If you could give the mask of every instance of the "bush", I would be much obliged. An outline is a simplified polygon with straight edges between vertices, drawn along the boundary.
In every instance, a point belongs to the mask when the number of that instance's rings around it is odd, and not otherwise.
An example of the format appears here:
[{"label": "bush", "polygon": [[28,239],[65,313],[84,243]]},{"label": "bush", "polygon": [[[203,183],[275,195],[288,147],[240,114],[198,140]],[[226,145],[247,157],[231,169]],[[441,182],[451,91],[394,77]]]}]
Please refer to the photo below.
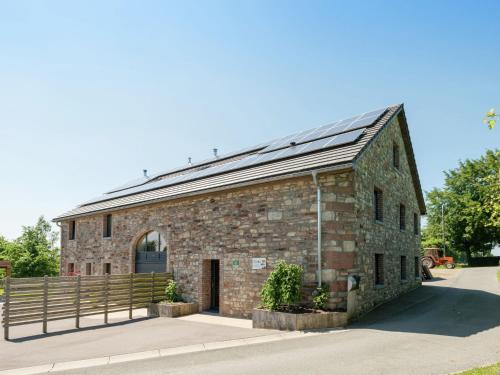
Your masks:
[{"label": "bush", "polygon": [[264,307],[270,310],[277,310],[282,305],[289,305],[296,304],[300,299],[300,294],[302,282],[303,269],[299,265],[289,264],[282,260],[276,264],[274,269],[269,276],[262,289],[261,294],[262,302]]},{"label": "bush", "polygon": [[328,301],[328,289],[326,285],[322,285],[321,287],[317,287],[313,293],[313,304],[316,309],[324,310],[326,308]]},{"label": "bush", "polygon": [[492,256],[488,257],[475,257],[470,259],[469,262],[469,266],[472,267],[494,266],[498,266],[500,261],[500,256]]},{"label": "bush", "polygon": [[177,284],[174,280],[170,280],[166,287],[165,291],[166,297],[166,301],[170,303],[179,302],[181,299],[179,294],[178,293],[177,288]]}]

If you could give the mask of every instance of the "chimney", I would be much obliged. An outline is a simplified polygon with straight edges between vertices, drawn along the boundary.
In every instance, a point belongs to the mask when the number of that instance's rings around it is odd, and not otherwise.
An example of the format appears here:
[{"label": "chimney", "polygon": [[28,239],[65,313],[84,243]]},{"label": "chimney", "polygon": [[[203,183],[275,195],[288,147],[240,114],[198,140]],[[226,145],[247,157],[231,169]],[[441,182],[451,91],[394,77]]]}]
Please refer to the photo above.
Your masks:
[{"label": "chimney", "polygon": [[192,163],[192,158],[190,157],[188,157],[188,165],[190,165],[191,167]]},{"label": "chimney", "polygon": [[217,158],[218,158],[218,149],[216,148],[213,149],[214,157]]},{"label": "chimney", "polygon": [[143,174],[145,178],[149,178],[149,177],[147,173],[147,169],[143,169]]}]

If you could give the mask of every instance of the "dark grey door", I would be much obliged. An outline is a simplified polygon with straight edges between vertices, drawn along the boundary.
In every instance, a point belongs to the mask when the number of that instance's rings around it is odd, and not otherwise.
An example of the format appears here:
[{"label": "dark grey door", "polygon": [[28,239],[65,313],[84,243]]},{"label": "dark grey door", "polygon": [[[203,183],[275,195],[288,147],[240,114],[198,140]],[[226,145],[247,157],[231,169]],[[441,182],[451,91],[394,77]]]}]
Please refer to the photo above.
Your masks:
[{"label": "dark grey door", "polygon": [[135,272],[138,273],[162,272],[166,272],[166,252],[146,251],[136,251],[136,261]]}]

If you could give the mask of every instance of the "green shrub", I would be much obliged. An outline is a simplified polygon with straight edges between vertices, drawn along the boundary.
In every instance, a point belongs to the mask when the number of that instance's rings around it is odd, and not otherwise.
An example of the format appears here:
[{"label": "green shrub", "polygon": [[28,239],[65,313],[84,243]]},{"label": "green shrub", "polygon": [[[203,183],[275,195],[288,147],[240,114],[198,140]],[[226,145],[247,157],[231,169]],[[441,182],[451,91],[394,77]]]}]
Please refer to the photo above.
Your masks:
[{"label": "green shrub", "polygon": [[313,304],[316,309],[320,309],[323,310],[326,308],[328,301],[328,289],[326,285],[322,285],[321,287],[317,287],[313,293]]},{"label": "green shrub", "polygon": [[180,296],[178,293],[177,288],[177,284],[174,280],[170,280],[167,285],[165,291],[166,297],[166,301],[170,303],[177,302],[181,300]]},{"label": "green shrub", "polygon": [[262,289],[261,294],[262,303],[264,307],[270,310],[277,310],[282,305],[289,305],[296,304],[300,299],[300,293],[302,282],[303,269],[299,265],[286,263],[285,261],[281,260],[276,265],[274,269],[269,276]]}]

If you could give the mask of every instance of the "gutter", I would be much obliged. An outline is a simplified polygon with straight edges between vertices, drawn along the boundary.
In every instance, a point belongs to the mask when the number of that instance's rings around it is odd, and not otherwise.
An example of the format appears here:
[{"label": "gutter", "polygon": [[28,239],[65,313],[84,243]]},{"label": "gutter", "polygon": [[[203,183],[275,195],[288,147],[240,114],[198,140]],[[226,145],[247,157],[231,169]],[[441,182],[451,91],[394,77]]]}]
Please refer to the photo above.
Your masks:
[{"label": "gutter", "polygon": [[[308,176],[311,174],[311,170],[296,172],[265,178],[212,188],[203,190],[180,194],[172,196],[159,198],[130,204],[107,208],[94,210],[73,215],[61,216],[52,219],[52,222],[60,222],[66,220],[70,220],[81,217],[118,211],[135,207],[159,203],[172,200],[206,194],[260,184],[282,180],[291,178]],[[328,167],[320,168],[313,170],[318,173],[331,172],[341,172],[353,169],[353,165],[349,162]],[[96,202],[97,205],[102,202]]]},{"label": "gutter", "polygon": [[312,177],[317,189],[317,272],[318,288],[321,288],[322,284],[322,265],[321,267],[322,261],[321,253],[322,237],[322,222],[321,199],[321,187],[317,178],[317,172],[316,170],[312,172]]}]

